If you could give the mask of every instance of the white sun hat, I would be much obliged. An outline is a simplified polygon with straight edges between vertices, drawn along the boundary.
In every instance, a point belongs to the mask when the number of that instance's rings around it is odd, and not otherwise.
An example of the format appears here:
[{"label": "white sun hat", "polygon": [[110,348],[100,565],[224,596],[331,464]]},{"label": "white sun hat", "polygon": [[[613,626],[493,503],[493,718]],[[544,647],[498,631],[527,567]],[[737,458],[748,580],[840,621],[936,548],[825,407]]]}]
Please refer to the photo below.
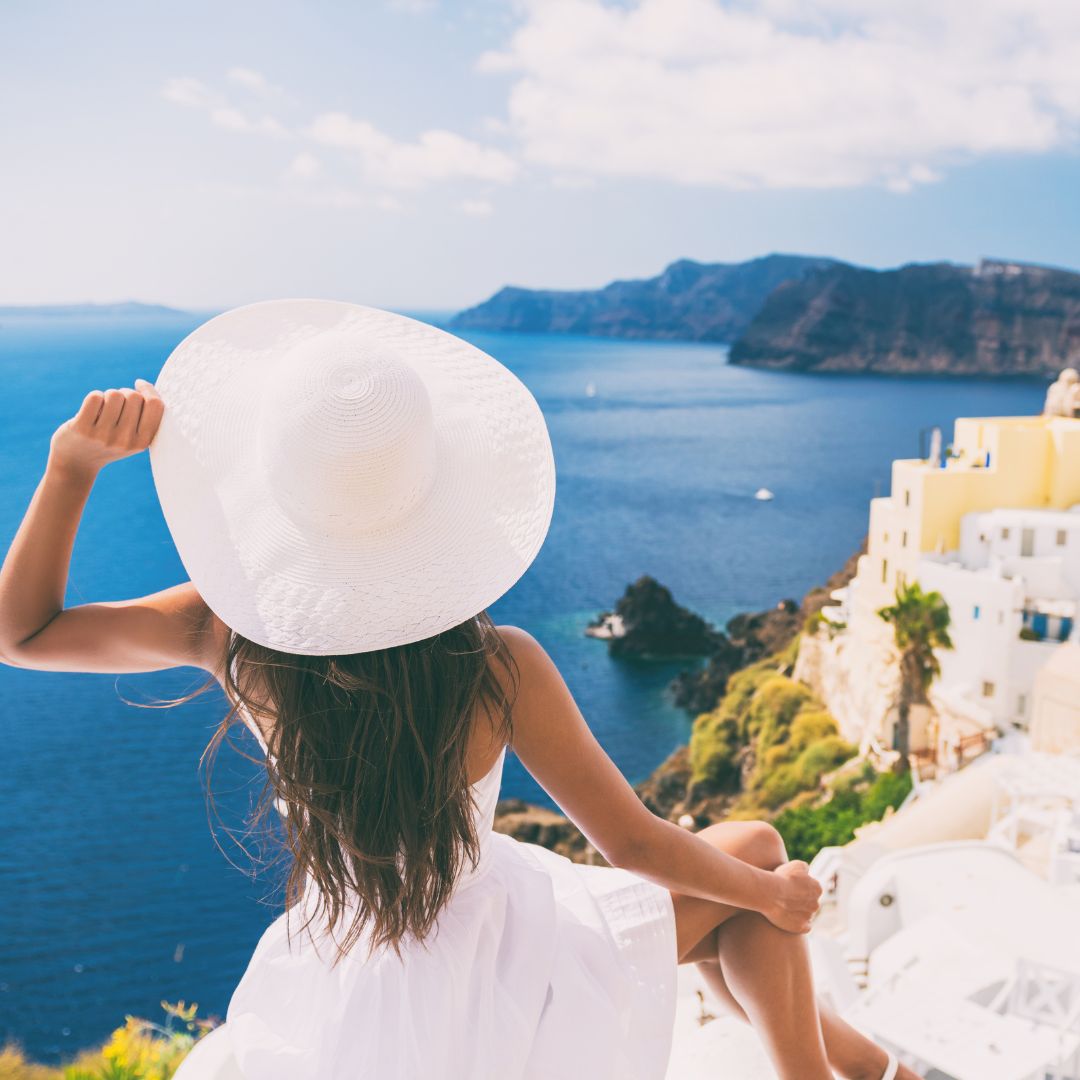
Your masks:
[{"label": "white sun hat", "polygon": [[554,504],[555,470],[550,438],[539,406],[523,382],[490,355],[446,331],[389,311],[342,302],[297,299],[257,303],[222,313],[197,328],[171,353],[154,384],[167,406],[149,452],[158,498],[182,563],[207,605],[227,626],[258,644],[296,654],[339,655],[408,644],[438,634],[480,613],[514,585],[533,561],[548,531]]}]

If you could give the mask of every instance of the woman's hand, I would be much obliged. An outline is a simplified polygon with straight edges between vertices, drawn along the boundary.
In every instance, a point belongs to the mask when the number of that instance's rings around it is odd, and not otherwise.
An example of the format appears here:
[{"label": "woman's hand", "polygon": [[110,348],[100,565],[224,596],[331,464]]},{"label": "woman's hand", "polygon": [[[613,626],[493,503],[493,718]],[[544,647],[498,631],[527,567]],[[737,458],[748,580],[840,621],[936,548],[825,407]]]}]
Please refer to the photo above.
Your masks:
[{"label": "woman's hand", "polygon": [[107,464],[147,449],[156,432],[164,411],[164,402],[152,384],[142,379],[136,379],[134,388],[92,390],[86,396],[77,414],[62,424],[53,435],[50,444],[50,464],[63,471],[91,478]]},{"label": "woman's hand", "polygon": [[781,929],[794,933],[805,933],[809,931],[812,919],[819,909],[822,887],[818,881],[809,875],[809,866],[804,862],[795,860],[783,864],[773,871],[775,889],[772,901],[762,912],[772,923]]}]

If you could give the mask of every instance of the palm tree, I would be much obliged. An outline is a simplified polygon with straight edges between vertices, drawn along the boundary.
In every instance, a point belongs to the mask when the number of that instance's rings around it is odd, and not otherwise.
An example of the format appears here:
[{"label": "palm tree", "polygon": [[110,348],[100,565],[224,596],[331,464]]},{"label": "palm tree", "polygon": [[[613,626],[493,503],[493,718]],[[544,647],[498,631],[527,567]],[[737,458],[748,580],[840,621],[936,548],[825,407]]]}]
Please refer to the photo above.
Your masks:
[{"label": "palm tree", "polygon": [[910,744],[910,713],[912,704],[926,704],[929,689],[935,677],[940,674],[940,665],[934,650],[953,648],[948,631],[950,615],[947,603],[937,591],[924,592],[918,582],[897,586],[894,604],[877,610],[880,617],[893,625],[896,644],[900,652],[901,681],[898,708],[899,715],[894,737],[894,747],[900,754],[900,769],[907,769]]}]

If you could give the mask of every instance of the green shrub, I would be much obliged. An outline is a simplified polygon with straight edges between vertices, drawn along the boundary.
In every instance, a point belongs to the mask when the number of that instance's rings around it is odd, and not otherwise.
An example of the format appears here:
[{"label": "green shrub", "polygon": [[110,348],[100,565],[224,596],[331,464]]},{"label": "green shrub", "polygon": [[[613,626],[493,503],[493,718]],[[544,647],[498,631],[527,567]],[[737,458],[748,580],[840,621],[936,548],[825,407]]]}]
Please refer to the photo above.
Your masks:
[{"label": "green shrub", "polygon": [[784,742],[768,748],[758,761],[756,772],[760,774],[766,774],[783,765],[791,762],[795,756],[794,750],[790,743]]},{"label": "green shrub", "polygon": [[745,715],[753,697],[761,685],[778,674],[778,665],[775,658],[769,658],[758,662],[733,674],[728,681],[725,696],[718,707],[729,715],[741,718]]},{"label": "green shrub", "polygon": [[795,765],[802,787],[809,788],[818,786],[823,775],[835,769],[857,753],[857,748],[843,739],[838,735],[832,734],[808,745],[799,757]]},{"label": "green shrub", "polygon": [[757,804],[766,809],[774,810],[797,795],[804,788],[797,769],[794,765],[788,764],[779,767],[762,776],[755,791]]},{"label": "green shrub", "polygon": [[702,714],[695,720],[690,743],[690,758],[693,782],[709,781],[723,791],[737,791],[739,787],[740,773],[738,758],[741,747],[738,722],[718,709],[711,713]]},{"label": "green shrub", "polygon": [[789,742],[794,750],[801,753],[816,741],[838,733],[837,723],[826,710],[806,708],[795,717],[791,725]]},{"label": "green shrub", "polygon": [[888,772],[880,774],[865,788],[846,786],[836,791],[828,801],[820,805],[791,807],[780,813],[773,822],[783,838],[790,858],[811,861],[822,848],[846,844],[853,839],[857,828],[864,824],[881,819],[889,807],[898,807],[911,791],[911,773],[897,774]]},{"label": "green shrub", "polygon": [[813,696],[807,687],[783,675],[774,674],[760,685],[750,702],[747,714],[746,730],[748,735],[757,738],[759,753],[778,742],[785,741],[793,719],[806,705],[814,701]]},{"label": "green shrub", "polygon": [[716,710],[700,715],[695,721],[689,748],[693,782],[710,782],[721,791],[738,793],[744,776],[744,749],[752,746],[752,768],[743,795],[731,812],[751,817],[775,810],[806,792],[811,798],[819,789],[822,777],[855,755],[857,749],[839,736],[835,721],[806,686],[783,674],[782,655],[777,653],[732,675],[724,698]]}]

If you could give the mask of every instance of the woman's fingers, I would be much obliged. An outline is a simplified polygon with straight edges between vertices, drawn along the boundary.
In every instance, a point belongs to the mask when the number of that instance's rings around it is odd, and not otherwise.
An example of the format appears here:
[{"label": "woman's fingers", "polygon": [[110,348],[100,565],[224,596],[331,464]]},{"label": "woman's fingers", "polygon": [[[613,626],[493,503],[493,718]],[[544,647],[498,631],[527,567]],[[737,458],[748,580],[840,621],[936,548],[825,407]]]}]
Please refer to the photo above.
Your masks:
[{"label": "woman's fingers", "polygon": [[148,446],[153,439],[162,418],[165,406],[163,400],[154,385],[142,379],[135,379],[135,387],[142,395],[144,400],[137,428],[138,440],[142,446]]},{"label": "woman's fingers", "polygon": [[108,431],[116,426],[125,403],[125,395],[121,389],[111,388],[104,391],[104,402],[96,422],[95,427],[99,433]]},{"label": "woman's fingers", "polygon": [[122,446],[133,446],[135,441],[140,417],[145,401],[144,397],[138,390],[125,388],[121,392],[124,398],[120,414],[117,420],[115,435],[116,441]]},{"label": "woman's fingers", "polygon": [[86,394],[79,410],[71,422],[78,430],[85,433],[95,426],[97,420],[104,402],[104,393],[99,390],[92,390]]}]

